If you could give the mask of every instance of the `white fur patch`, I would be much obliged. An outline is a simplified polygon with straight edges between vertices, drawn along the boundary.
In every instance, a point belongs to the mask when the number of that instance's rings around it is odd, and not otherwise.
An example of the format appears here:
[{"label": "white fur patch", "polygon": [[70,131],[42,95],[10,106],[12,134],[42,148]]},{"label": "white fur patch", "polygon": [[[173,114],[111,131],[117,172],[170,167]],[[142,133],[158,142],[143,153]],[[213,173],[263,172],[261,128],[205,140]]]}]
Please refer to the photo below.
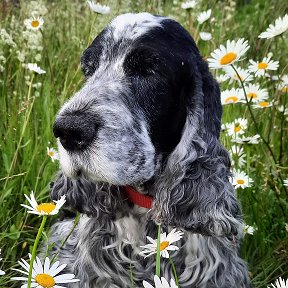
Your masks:
[{"label": "white fur patch", "polygon": [[119,16],[114,19],[111,23],[111,27],[114,28],[113,33],[115,40],[118,40],[122,38],[128,38],[133,40],[139,37],[144,34],[150,29],[156,27],[161,27],[161,21],[165,18],[161,17],[157,17],[148,13],[140,13],[138,14],[128,13]]}]

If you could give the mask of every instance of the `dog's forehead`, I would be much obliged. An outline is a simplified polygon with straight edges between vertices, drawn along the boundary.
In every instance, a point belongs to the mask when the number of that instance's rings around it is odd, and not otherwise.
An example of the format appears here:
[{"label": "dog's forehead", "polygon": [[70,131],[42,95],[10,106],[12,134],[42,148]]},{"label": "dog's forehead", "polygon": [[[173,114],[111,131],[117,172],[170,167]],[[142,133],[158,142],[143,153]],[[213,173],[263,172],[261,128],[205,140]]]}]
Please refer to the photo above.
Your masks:
[{"label": "dog's forehead", "polygon": [[138,14],[131,13],[127,13],[119,16],[114,19],[109,25],[112,29],[113,36],[116,41],[124,38],[133,40],[136,39],[144,34],[149,30],[155,27],[161,27],[161,21],[166,17],[156,16],[145,12],[143,13],[136,13]]}]

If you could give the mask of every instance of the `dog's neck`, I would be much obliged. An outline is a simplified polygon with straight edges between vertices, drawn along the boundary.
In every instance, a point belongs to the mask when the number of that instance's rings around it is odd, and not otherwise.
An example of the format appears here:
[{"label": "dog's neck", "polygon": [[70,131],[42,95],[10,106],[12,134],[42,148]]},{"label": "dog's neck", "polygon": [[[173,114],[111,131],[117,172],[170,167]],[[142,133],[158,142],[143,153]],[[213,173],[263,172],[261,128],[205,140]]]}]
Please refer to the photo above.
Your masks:
[{"label": "dog's neck", "polygon": [[139,190],[134,188],[130,186],[123,186],[122,189],[123,192],[127,198],[127,200],[128,200],[134,204],[144,208],[151,209],[152,207],[153,201],[153,197],[149,195],[146,195],[137,191]]}]

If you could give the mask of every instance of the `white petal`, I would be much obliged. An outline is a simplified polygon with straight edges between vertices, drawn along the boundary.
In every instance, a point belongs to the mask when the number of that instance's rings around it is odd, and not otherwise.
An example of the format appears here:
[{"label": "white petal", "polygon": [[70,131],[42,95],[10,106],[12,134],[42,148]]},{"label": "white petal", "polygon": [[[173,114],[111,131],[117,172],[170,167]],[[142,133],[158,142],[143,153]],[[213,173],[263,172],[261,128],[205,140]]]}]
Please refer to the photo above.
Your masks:
[{"label": "white petal", "polygon": [[167,250],[162,250],[164,251],[160,251],[162,252],[160,253],[162,257],[167,258],[169,258],[169,252],[168,254]]},{"label": "white petal", "polygon": [[52,263],[54,264],[50,267],[49,271],[50,275],[52,271],[53,273],[53,271],[57,269],[56,268],[59,266],[60,262],[58,261],[54,262],[56,263]]},{"label": "white petal", "polygon": [[50,260],[47,256],[44,261],[44,272],[45,274],[49,274],[50,262]]},{"label": "white petal", "polygon": [[152,239],[150,236],[147,236],[147,239],[153,244],[157,244],[157,240]]},{"label": "white petal", "polygon": [[50,268],[50,275],[53,277],[63,270],[67,265],[68,264],[63,264],[61,265],[56,269],[53,271],[52,272]]},{"label": "white petal", "polygon": [[73,274],[64,274],[54,277],[55,282],[58,283],[62,283],[77,282],[79,281],[79,279],[75,279],[75,275]]},{"label": "white petal", "polygon": [[157,275],[155,275],[154,278],[155,288],[163,288],[162,285],[161,281]]},{"label": "white petal", "polygon": [[178,247],[174,245],[170,245],[165,249],[168,250],[172,251],[179,250],[179,247]]},{"label": "white petal", "polygon": [[168,287],[169,288],[169,284],[165,278],[163,277],[161,277],[162,284],[164,287]]},{"label": "white petal", "polygon": [[152,285],[145,281],[143,281],[143,284],[144,288],[154,288]]},{"label": "white petal", "polygon": [[21,269],[11,268],[11,270],[21,273],[28,276],[30,274],[28,272],[20,270]]},{"label": "white petal", "polygon": [[11,280],[15,281],[13,280],[22,281],[28,281],[28,277],[11,277]]}]

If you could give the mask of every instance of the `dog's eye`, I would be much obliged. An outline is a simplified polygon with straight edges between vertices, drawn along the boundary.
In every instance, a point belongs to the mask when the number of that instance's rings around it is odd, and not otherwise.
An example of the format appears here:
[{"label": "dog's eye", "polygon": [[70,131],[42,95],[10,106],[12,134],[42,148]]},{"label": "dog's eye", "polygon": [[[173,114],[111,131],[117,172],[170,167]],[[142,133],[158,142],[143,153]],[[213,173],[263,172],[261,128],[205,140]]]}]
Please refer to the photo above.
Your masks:
[{"label": "dog's eye", "polygon": [[88,77],[92,76],[97,69],[98,69],[100,60],[100,56],[102,52],[102,47],[101,42],[102,44],[104,40],[105,30],[106,32],[105,28],[94,40],[90,46],[84,51],[82,56],[81,59],[81,67],[83,71],[85,76]]},{"label": "dog's eye", "polygon": [[100,54],[98,50],[94,47],[89,47],[89,48],[85,50],[81,58],[81,67],[85,76],[88,77],[92,76],[97,69],[99,65],[99,56]]},{"label": "dog's eye", "polygon": [[139,50],[139,51],[131,53],[127,56],[124,62],[124,70],[127,75],[132,76],[147,76],[155,74],[157,70],[157,65],[158,61],[157,57],[156,57],[150,53]]}]

